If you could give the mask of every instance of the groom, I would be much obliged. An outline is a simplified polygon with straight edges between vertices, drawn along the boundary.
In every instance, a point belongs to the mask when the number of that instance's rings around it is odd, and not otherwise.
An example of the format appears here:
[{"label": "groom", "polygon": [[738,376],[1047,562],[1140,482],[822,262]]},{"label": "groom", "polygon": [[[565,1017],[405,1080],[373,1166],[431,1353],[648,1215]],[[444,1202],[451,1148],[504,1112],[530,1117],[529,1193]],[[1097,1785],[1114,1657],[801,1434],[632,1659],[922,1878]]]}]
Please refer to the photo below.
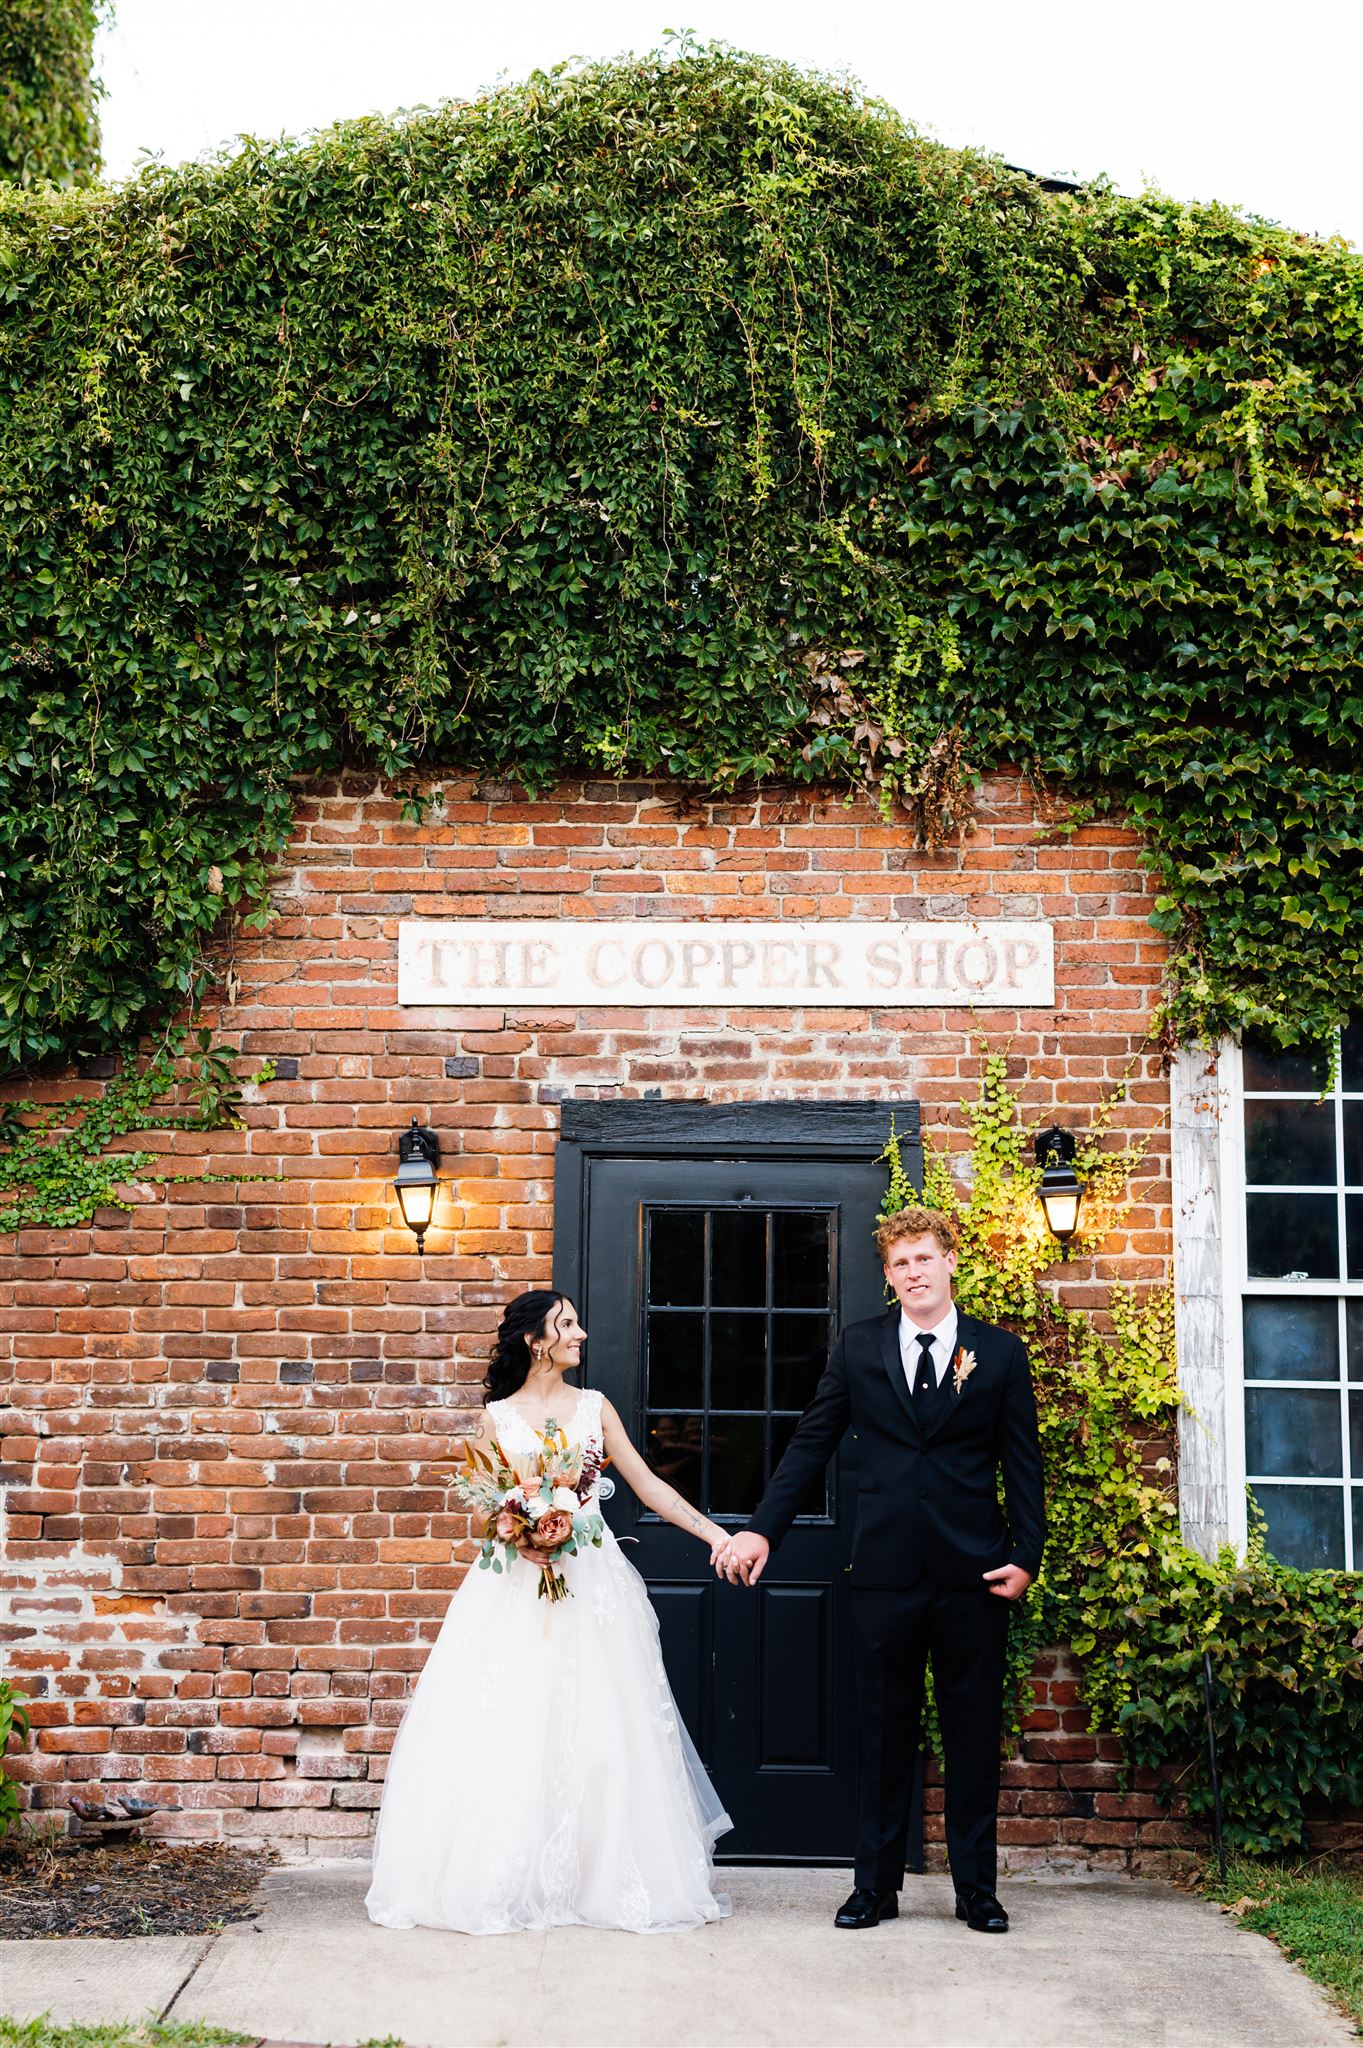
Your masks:
[{"label": "groom", "polygon": [[[946,1837],[958,1917],[979,1932],[1006,1933],[1009,1921],[996,1896],[996,1829],[1006,1645],[1010,1603],[1022,1597],[1040,1567],[1045,1535],[1042,1461],[1026,1352],[1016,1336],[958,1312],[950,1292],[957,1259],[955,1225],[944,1213],[911,1206],[882,1221],[875,1238],[897,1306],[842,1331],[818,1387],[747,1529],[735,1536],[719,1567],[733,1580],[754,1585],[852,1424],[861,1466],[851,1569],[859,1728],[860,1794],[854,1889],[835,1918],[838,1928],[865,1929],[897,1914],[927,1664],[930,1660],[944,1752]],[[1001,1475],[1007,1516],[997,1500]]]}]

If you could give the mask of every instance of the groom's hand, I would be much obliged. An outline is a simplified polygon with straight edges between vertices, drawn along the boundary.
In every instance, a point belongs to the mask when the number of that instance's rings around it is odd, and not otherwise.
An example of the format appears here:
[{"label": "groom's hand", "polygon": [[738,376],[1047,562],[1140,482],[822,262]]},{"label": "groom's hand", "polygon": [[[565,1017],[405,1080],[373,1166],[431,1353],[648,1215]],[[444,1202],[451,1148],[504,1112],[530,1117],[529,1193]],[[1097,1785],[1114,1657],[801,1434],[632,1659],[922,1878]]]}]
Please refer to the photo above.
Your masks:
[{"label": "groom's hand", "polygon": [[991,1593],[1011,1601],[1020,1599],[1032,1582],[1032,1576],[1020,1566],[1009,1564],[982,1574]]},{"label": "groom's hand", "polygon": [[721,1567],[731,1583],[756,1584],[770,1555],[770,1545],[767,1539],[753,1532],[745,1531],[737,1534],[731,1539]]}]

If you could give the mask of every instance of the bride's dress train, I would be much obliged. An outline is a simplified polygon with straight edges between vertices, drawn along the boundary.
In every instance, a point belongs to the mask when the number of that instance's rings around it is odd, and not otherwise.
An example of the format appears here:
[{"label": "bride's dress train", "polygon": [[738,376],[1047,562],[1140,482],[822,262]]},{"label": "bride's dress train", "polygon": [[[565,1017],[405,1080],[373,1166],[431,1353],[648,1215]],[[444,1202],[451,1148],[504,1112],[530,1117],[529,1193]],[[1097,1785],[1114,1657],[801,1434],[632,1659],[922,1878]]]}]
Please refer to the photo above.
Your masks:
[{"label": "bride's dress train", "polygon": [[[560,1561],[574,1597],[554,1604],[537,1597],[540,1572],[518,1560],[503,1573],[471,1569],[455,1594],[399,1732],[389,1764],[366,1903],[370,1919],[389,1927],[429,1926],[481,1934],[578,1924],[653,1933],[687,1928],[726,1916],[729,1902],[713,1891],[712,1843],[731,1826],[675,1708],[661,1658],[657,1622],[643,1583],[607,1527],[600,1547]],[[491,1402],[487,1410],[502,1446],[535,1448],[534,1433],[509,1403]],[[568,1434],[574,1442],[600,1441],[600,1394],[582,1392]]]}]

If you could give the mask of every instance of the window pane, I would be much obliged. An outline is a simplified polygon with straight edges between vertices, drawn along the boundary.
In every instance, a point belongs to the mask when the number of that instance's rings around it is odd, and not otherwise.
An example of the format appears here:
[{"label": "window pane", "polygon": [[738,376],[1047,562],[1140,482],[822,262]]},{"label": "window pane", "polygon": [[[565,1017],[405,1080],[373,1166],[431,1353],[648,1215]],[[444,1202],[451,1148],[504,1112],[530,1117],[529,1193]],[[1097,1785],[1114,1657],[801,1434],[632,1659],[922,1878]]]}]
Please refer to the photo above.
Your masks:
[{"label": "window pane", "polygon": [[1332,1391],[1286,1390],[1252,1386],[1245,1391],[1246,1469],[1251,1478],[1261,1474],[1279,1474],[1297,1477],[1342,1477],[1342,1451],[1339,1395]]},{"label": "window pane", "polygon": [[1363,1091],[1363,1018],[1357,1018],[1343,1030],[1341,1044],[1341,1086],[1345,1092]]},{"label": "window pane", "polygon": [[1353,1551],[1355,1572],[1363,1568],[1363,1485],[1357,1485],[1352,1489],[1353,1497]]},{"label": "window pane", "polygon": [[[1363,1302],[1355,1299],[1346,1303],[1347,1378],[1353,1381],[1363,1381]],[[1363,1559],[1359,1566],[1363,1569]]]},{"label": "window pane", "polygon": [[710,1407],[764,1410],[767,1405],[766,1346],[767,1340],[766,1317],[762,1314],[714,1314],[710,1323],[711,1348]]},{"label": "window pane", "polygon": [[773,1216],[773,1305],[780,1307],[825,1307],[829,1300],[829,1220],[826,1214],[775,1212]]},{"label": "window pane", "polygon": [[1339,1278],[1337,1209],[1333,1195],[1253,1194],[1246,1196],[1248,1269],[1251,1278],[1281,1278],[1294,1275],[1310,1278]]},{"label": "window pane", "polygon": [[1348,1254],[1348,1277],[1352,1280],[1363,1280],[1363,1195],[1346,1195],[1345,1200],[1345,1213]]},{"label": "window pane", "polygon": [[1246,1182],[1251,1183],[1324,1185],[1333,1186],[1336,1181],[1334,1102],[1246,1100],[1244,1107],[1245,1118]]},{"label": "window pane", "polygon": [[772,1406],[785,1409],[803,1409],[811,1398],[828,1358],[828,1317],[820,1315],[789,1315],[774,1315],[772,1320],[773,1382]]},{"label": "window pane", "polygon": [[[774,1472],[798,1425],[799,1417],[793,1416],[774,1416],[771,1427],[771,1468]],[[826,1470],[812,1493],[807,1497],[800,1510],[801,1515],[827,1517],[830,1512],[828,1497],[828,1474]]]},{"label": "window pane", "polygon": [[1312,1379],[1338,1380],[1338,1323],[1336,1301],[1305,1298],[1287,1299],[1246,1299],[1244,1305],[1244,1369],[1247,1380]]},{"label": "window pane", "polygon": [[705,1509],[702,1475],[703,1420],[699,1417],[656,1414],[648,1418],[646,1457],[651,1469],[675,1488],[690,1502]]},{"label": "window pane", "polygon": [[1343,1108],[1344,1146],[1344,1180],[1351,1185],[1363,1185],[1363,1101],[1345,1101]]},{"label": "window pane", "polygon": [[[1349,1395],[1350,1423],[1350,1454],[1351,1472],[1356,1477],[1363,1474],[1363,1393],[1354,1392]],[[1363,1559],[1355,1558],[1355,1568],[1363,1568]]]},{"label": "window pane", "polygon": [[1317,1048],[1299,1046],[1286,1051],[1246,1038],[1243,1050],[1243,1079],[1247,1091],[1274,1090],[1322,1093],[1329,1084],[1329,1062]]},{"label": "window pane", "polygon": [[650,1215],[649,1301],[656,1305],[699,1305],[703,1300],[704,1250],[704,1215],[698,1211],[654,1211]]},{"label": "window pane", "polygon": [[1343,1569],[1343,1488],[1268,1485],[1256,1486],[1253,1497],[1266,1518],[1268,1548],[1282,1563],[1300,1569]]},{"label": "window pane", "polygon": [[764,1423],[761,1417],[740,1417],[713,1415],[710,1419],[710,1492],[708,1511],[711,1515],[748,1516],[756,1507],[763,1485],[763,1445]]},{"label": "window pane", "polygon": [[718,1210],[711,1212],[711,1302],[718,1307],[761,1306],[766,1303],[766,1212]]},{"label": "window pane", "polygon": [[648,1403],[654,1407],[698,1408],[702,1405],[704,1313],[654,1312],[648,1316]]}]

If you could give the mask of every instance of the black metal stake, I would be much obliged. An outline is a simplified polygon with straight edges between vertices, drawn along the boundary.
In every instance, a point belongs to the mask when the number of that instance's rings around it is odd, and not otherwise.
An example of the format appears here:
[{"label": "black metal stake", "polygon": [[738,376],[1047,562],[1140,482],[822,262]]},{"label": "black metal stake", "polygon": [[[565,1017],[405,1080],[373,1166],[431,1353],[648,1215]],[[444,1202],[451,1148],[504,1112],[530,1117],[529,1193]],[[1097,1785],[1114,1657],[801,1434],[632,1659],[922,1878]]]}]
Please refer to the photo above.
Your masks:
[{"label": "black metal stake", "polygon": [[1210,1653],[1204,1649],[1202,1662],[1204,1699],[1208,1752],[1213,1804],[1214,1838],[1220,1878],[1224,1884],[1227,1875],[1216,1741],[1213,1714],[1213,1677]]}]

